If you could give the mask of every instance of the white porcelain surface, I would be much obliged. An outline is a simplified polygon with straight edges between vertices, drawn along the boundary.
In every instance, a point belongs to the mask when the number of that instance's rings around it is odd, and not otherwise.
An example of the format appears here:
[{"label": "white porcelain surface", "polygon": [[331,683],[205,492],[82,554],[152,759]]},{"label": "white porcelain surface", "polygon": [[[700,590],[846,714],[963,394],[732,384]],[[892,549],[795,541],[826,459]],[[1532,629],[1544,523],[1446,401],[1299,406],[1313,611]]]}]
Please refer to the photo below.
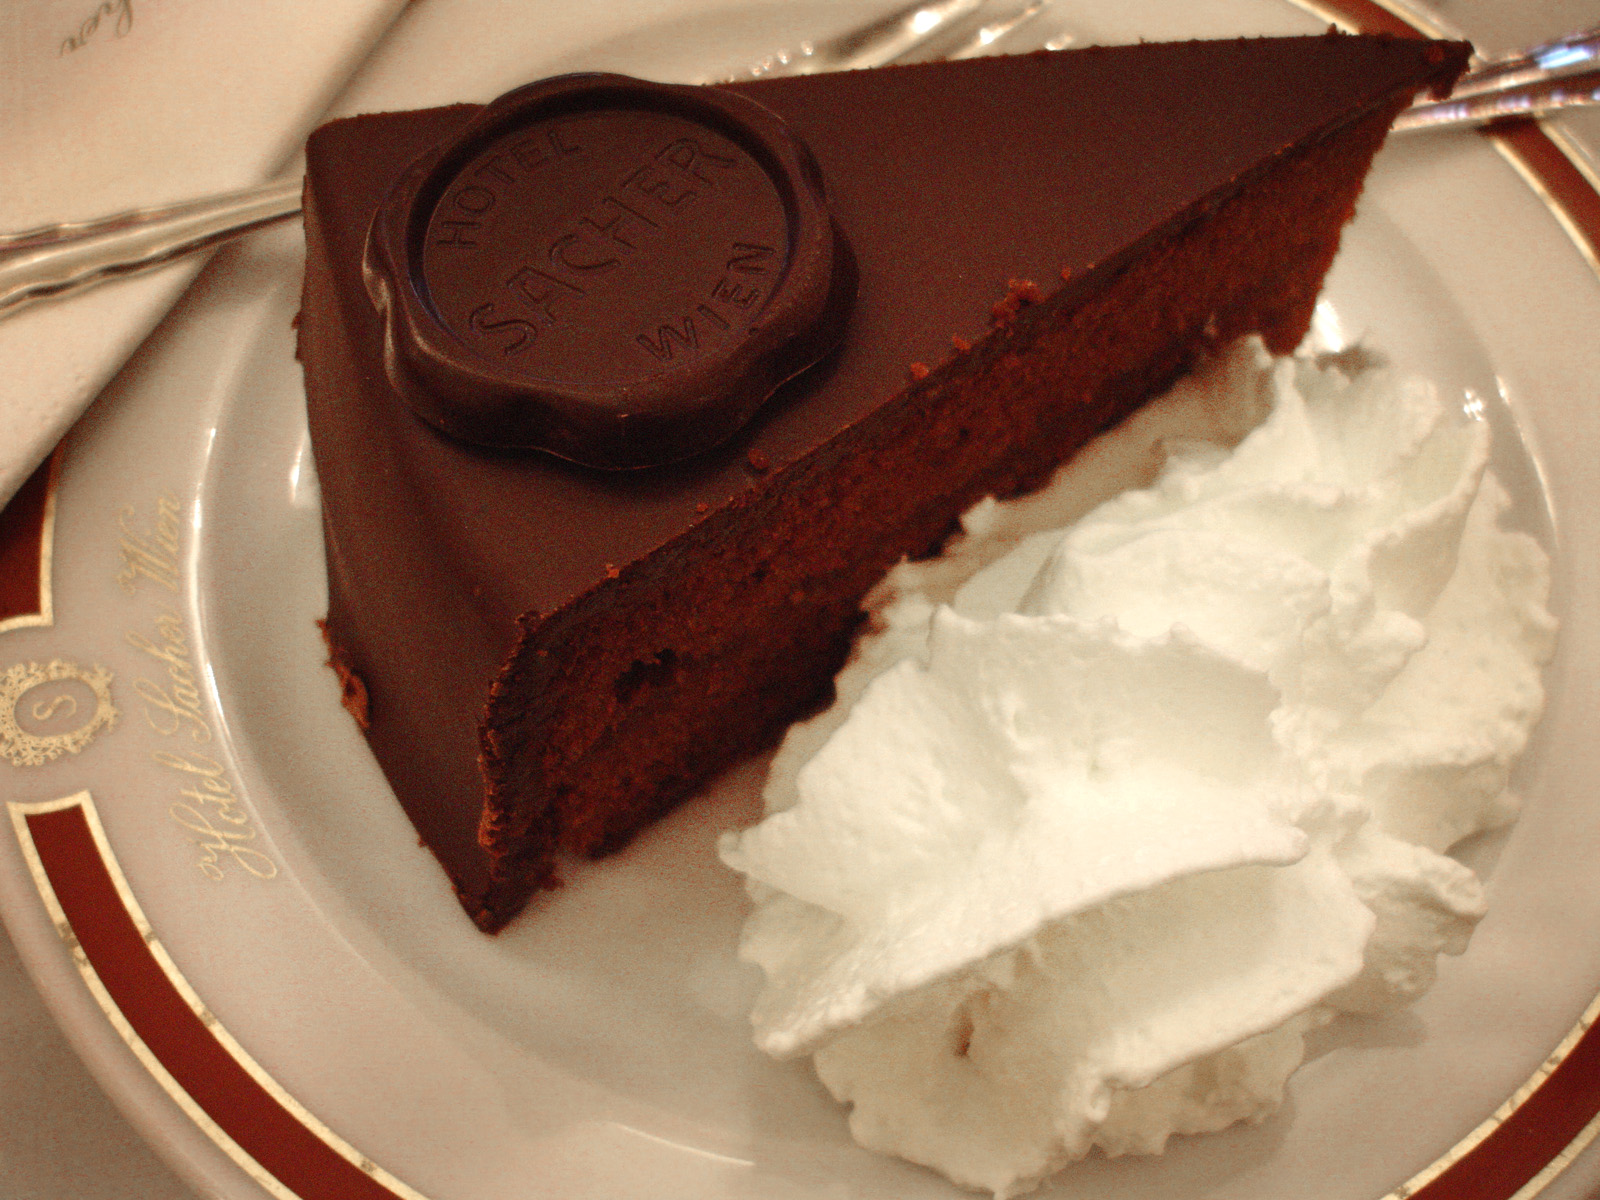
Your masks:
[{"label": "white porcelain surface", "polygon": [[[752,816],[760,764],[751,763],[612,860],[570,871],[571,884],[490,940],[469,927],[337,701],[313,623],[324,603],[317,508],[290,332],[299,273],[297,234],[280,230],[219,259],[78,429],[58,499],[55,629],[0,635],[0,661],[58,656],[110,664],[127,686],[150,672],[125,635],[152,628],[155,598],[117,588],[119,512],[149,513],[164,489],[194,512],[181,609],[209,668],[207,753],[227,757],[278,874],[263,880],[233,869],[213,884],[169,811],[174,781],[151,754],[182,743],[126,689],[123,724],[79,755],[6,781],[6,799],[44,800],[90,787],[136,895],[180,967],[228,1029],[290,1093],[392,1173],[435,1200],[522,1196],[827,1198],[955,1196],[942,1180],[851,1146],[840,1113],[802,1064],[771,1064],[749,1047],[743,1014],[755,980],[732,956],[744,899],[711,852],[717,831]],[[1328,325],[1483,399],[1503,432],[1501,467],[1522,501],[1521,518],[1555,547],[1563,635],[1550,712],[1520,782],[1528,809],[1512,837],[1475,853],[1492,871],[1493,908],[1465,957],[1447,963],[1438,988],[1412,1014],[1330,1030],[1283,1114],[1259,1128],[1179,1144],[1164,1159],[1086,1163],[1043,1195],[1376,1198],[1440,1155],[1522,1083],[1600,989],[1600,823],[1590,818],[1600,647],[1596,578],[1600,532],[1600,283],[1535,196],[1482,138],[1398,142],[1384,152],[1328,287]],[[749,3],[708,12],[699,2],[617,4],[599,14],[570,5],[421,0],[335,109],[346,112],[491,96],[520,81],[582,64],[681,78],[852,19],[851,6]],[[160,1092],[103,1021],[48,928],[9,834],[0,838],[0,903],[19,952],[77,1052],[136,1128],[192,1187],[231,1200],[262,1195]],[[59,1089],[5,1090],[0,1195],[183,1196],[69,1065]],[[1059,0],[1059,22],[1086,40],[1319,29],[1320,23],[1278,0],[1142,1],[1117,7]],[[1456,3],[1447,16],[1511,43],[1593,19],[1576,5],[1479,8]],[[62,1065],[67,1053],[35,1013],[8,958],[0,967],[18,1015],[0,1047],[9,1076],[33,1087],[20,1053]],[[1545,1194],[1565,1200],[1587,1194],[1600,1176],[1594,1154]]]}]

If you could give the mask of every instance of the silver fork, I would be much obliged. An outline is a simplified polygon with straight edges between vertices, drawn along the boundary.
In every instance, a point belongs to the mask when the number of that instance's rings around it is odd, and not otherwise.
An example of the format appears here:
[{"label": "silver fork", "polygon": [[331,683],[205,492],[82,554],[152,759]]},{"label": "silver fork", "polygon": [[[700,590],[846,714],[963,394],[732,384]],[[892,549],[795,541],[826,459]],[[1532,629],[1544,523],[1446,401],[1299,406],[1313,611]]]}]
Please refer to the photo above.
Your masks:
[{"label": "silver fork", "polygon": [[1461,78],[1446,100],[1419,102],[1400,115],[1392,127],[1398,132],[1485,124],[1509,118],[1541,116],[1565,108],[1600,104],[1600,26],[1567,35],[1528,49],[1489,58]]},{"label": "silver fork", "polygon": [[758,60],[729,77],[709,77],[696,82],[713,83],[777,76],[808,74],[835,70],[868,68],[933,57],[964,58],[981,53],[1040,15],[1051,0],[1034,0],[1008,5],[991,4],[988,0],[914,0],[910,4],[835,37],[818,42],[805,41]]},{"label": "silver fork", "polygon": [[[35,300],[66,295],[102,281],[152,268],[299,213],[302,187],[298,178],[174,204],[131,210],[96,219],[55,224],[16,233],[0,233],[0,318]],[[962,58],[988,51],[1039,16],[1051,0],[918,0],[833,39],[803,43],[750,64],[737,78],[756,78],[876,66],[931,57]],[[1490,60],[1463,78],[1450,100],[1416,106],[1397,121],[1396,128],[1443,128],[1479,124],[1509,116],[1530,116],[1576,104],[1600,104],[1600,72],[1595,71],[1600,30],[1589,30],[1521,53]],[[1044,44],[1055,50],[1071,39],[1057,38]]]}]

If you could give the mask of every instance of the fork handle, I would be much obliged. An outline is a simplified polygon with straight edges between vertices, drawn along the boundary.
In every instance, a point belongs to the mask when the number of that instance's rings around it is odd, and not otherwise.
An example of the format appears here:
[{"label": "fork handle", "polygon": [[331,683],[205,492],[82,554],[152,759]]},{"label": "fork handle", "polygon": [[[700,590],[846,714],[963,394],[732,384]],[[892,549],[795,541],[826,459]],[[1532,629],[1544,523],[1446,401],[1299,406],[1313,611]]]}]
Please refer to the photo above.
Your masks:
[{"label": "fork handle", "polygon": [[1503,119],[1537,117],[1565,108],[1600,105],[1600,68],[1583,71],[1464,96],[1453,96],[1444,100],[1415,104],[1400,114],[1391,128],[1397,132],[1479,126]]},{"label": "fork handle", "polygon": [[0,236],[0,314],[43,297],[63,295],[111,277],[159,265],[300,212],[302,186],[298,178],[181,203],[132,210],[93,220],[58,224]]},{"label": "fork handle", "polygon": [[1490,57],[1481,65],[1467,72],[1452,89],[1452,99],[1527,84],[1534,84],[1600,66],[1600,26],[1565,35],[1537,46]]}]

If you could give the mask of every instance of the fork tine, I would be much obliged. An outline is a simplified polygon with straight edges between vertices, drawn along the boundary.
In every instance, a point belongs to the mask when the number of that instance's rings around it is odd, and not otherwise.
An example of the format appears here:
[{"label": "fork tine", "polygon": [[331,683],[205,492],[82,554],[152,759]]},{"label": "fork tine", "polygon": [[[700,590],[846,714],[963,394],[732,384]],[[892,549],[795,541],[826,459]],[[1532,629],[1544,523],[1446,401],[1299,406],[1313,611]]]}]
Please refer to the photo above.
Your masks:
[{"label": "fork tine", "polygon": [[985,24],[975,32],[966,45],[951,51],[947,57],[959,59],[981,55],[996,49],[1003,40],[1018,30],[1024,29],[1043,15],[1050,6],[1051,0],[1029,0],[1010,13],[999,16]]},{"label": "fork tine", "polygon": [[920,0],[864,27],[831,40],[828,47],[853,67],[873,67],[903,60],[906,55],[954,30],[963,29],[981,16],[988,0]]},{"label": "fork tine", "polygon": [[1542,116],[1566,108],[1600,106],[1600,67],[1588,70],[1481,91],[1465,96],[1454,94],[1442,101],[1424,101],[1413,105],[1398,116],[1392,127],[1395,132],[1483,125],[1499,120]]},{"label": "fork tine", "polygon": [[1011,4],[1000,7],[985,7],[963,19],[953,21],[896,58],[897,62],[923,61],[936,58],[963,59],[989,53],[1003,38],[1037,18],[1048,8],[1051,0],[1014,0]]},{"label": "fork tine", "polygon": [[734,75],[732,80],[817,73],[827,71],[875,67],[901,60],[952,27],[962,28],[979,14],[988,0],[915,0],[908,4],[834,37],[814,42],[806,41],[771,54]]},{"label": "fork tine", "polygon": [[1482,65],[1470,71],[1459,80],[1451,95],[1456,98],[1509,88],[1536,81],[1555,78],[1600,66],[1600,26],[1566,35],[1526,50],[1509,52],[1488,58]]}]

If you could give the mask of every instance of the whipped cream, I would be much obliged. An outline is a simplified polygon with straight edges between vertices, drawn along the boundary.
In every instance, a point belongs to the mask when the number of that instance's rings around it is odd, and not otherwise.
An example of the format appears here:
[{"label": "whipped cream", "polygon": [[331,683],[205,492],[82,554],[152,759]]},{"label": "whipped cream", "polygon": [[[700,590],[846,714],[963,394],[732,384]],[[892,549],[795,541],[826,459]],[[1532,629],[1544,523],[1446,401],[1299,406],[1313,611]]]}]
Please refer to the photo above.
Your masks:
[{"label": "whipped cream", "polygon": [[[1488,425],[1446,408],[1428,383],[1297,359],[1275,360],[1247,339],[1082,454],[1041,494],[974,507],[944,556],[897,568],[870,599],[876,623],[839,679],[836,705],[790,732],[773,765],[761,824],[723,839],[722,858],[747,876],[755,905],[740,950],[767,975],[752,1016],[757,1044],[778,1057],[809,1054],[862,1144],[932,1166],[964,1185],[1012,1196],[1089,1151],[1159,1153],[1170,1134],[1208,1132],[1269,1115],[1304,1055],[1303,1034],[1340,1011],[1377,1011],[1415,999],[1432,984],[1438,954],[1462,952],[1485,903],[1479,879],[1446,851],[1464,837],[1509,823],[1517,809],[1506,780],[1542,707],[1541,667],[1553,650],[1547,557],[1529,536],[1501,527],[1507,496],[1488,469]],[[1116,496],[1131,472],[1153,483]],[[1187,431],[1155,448],[1155,428]]]}]

